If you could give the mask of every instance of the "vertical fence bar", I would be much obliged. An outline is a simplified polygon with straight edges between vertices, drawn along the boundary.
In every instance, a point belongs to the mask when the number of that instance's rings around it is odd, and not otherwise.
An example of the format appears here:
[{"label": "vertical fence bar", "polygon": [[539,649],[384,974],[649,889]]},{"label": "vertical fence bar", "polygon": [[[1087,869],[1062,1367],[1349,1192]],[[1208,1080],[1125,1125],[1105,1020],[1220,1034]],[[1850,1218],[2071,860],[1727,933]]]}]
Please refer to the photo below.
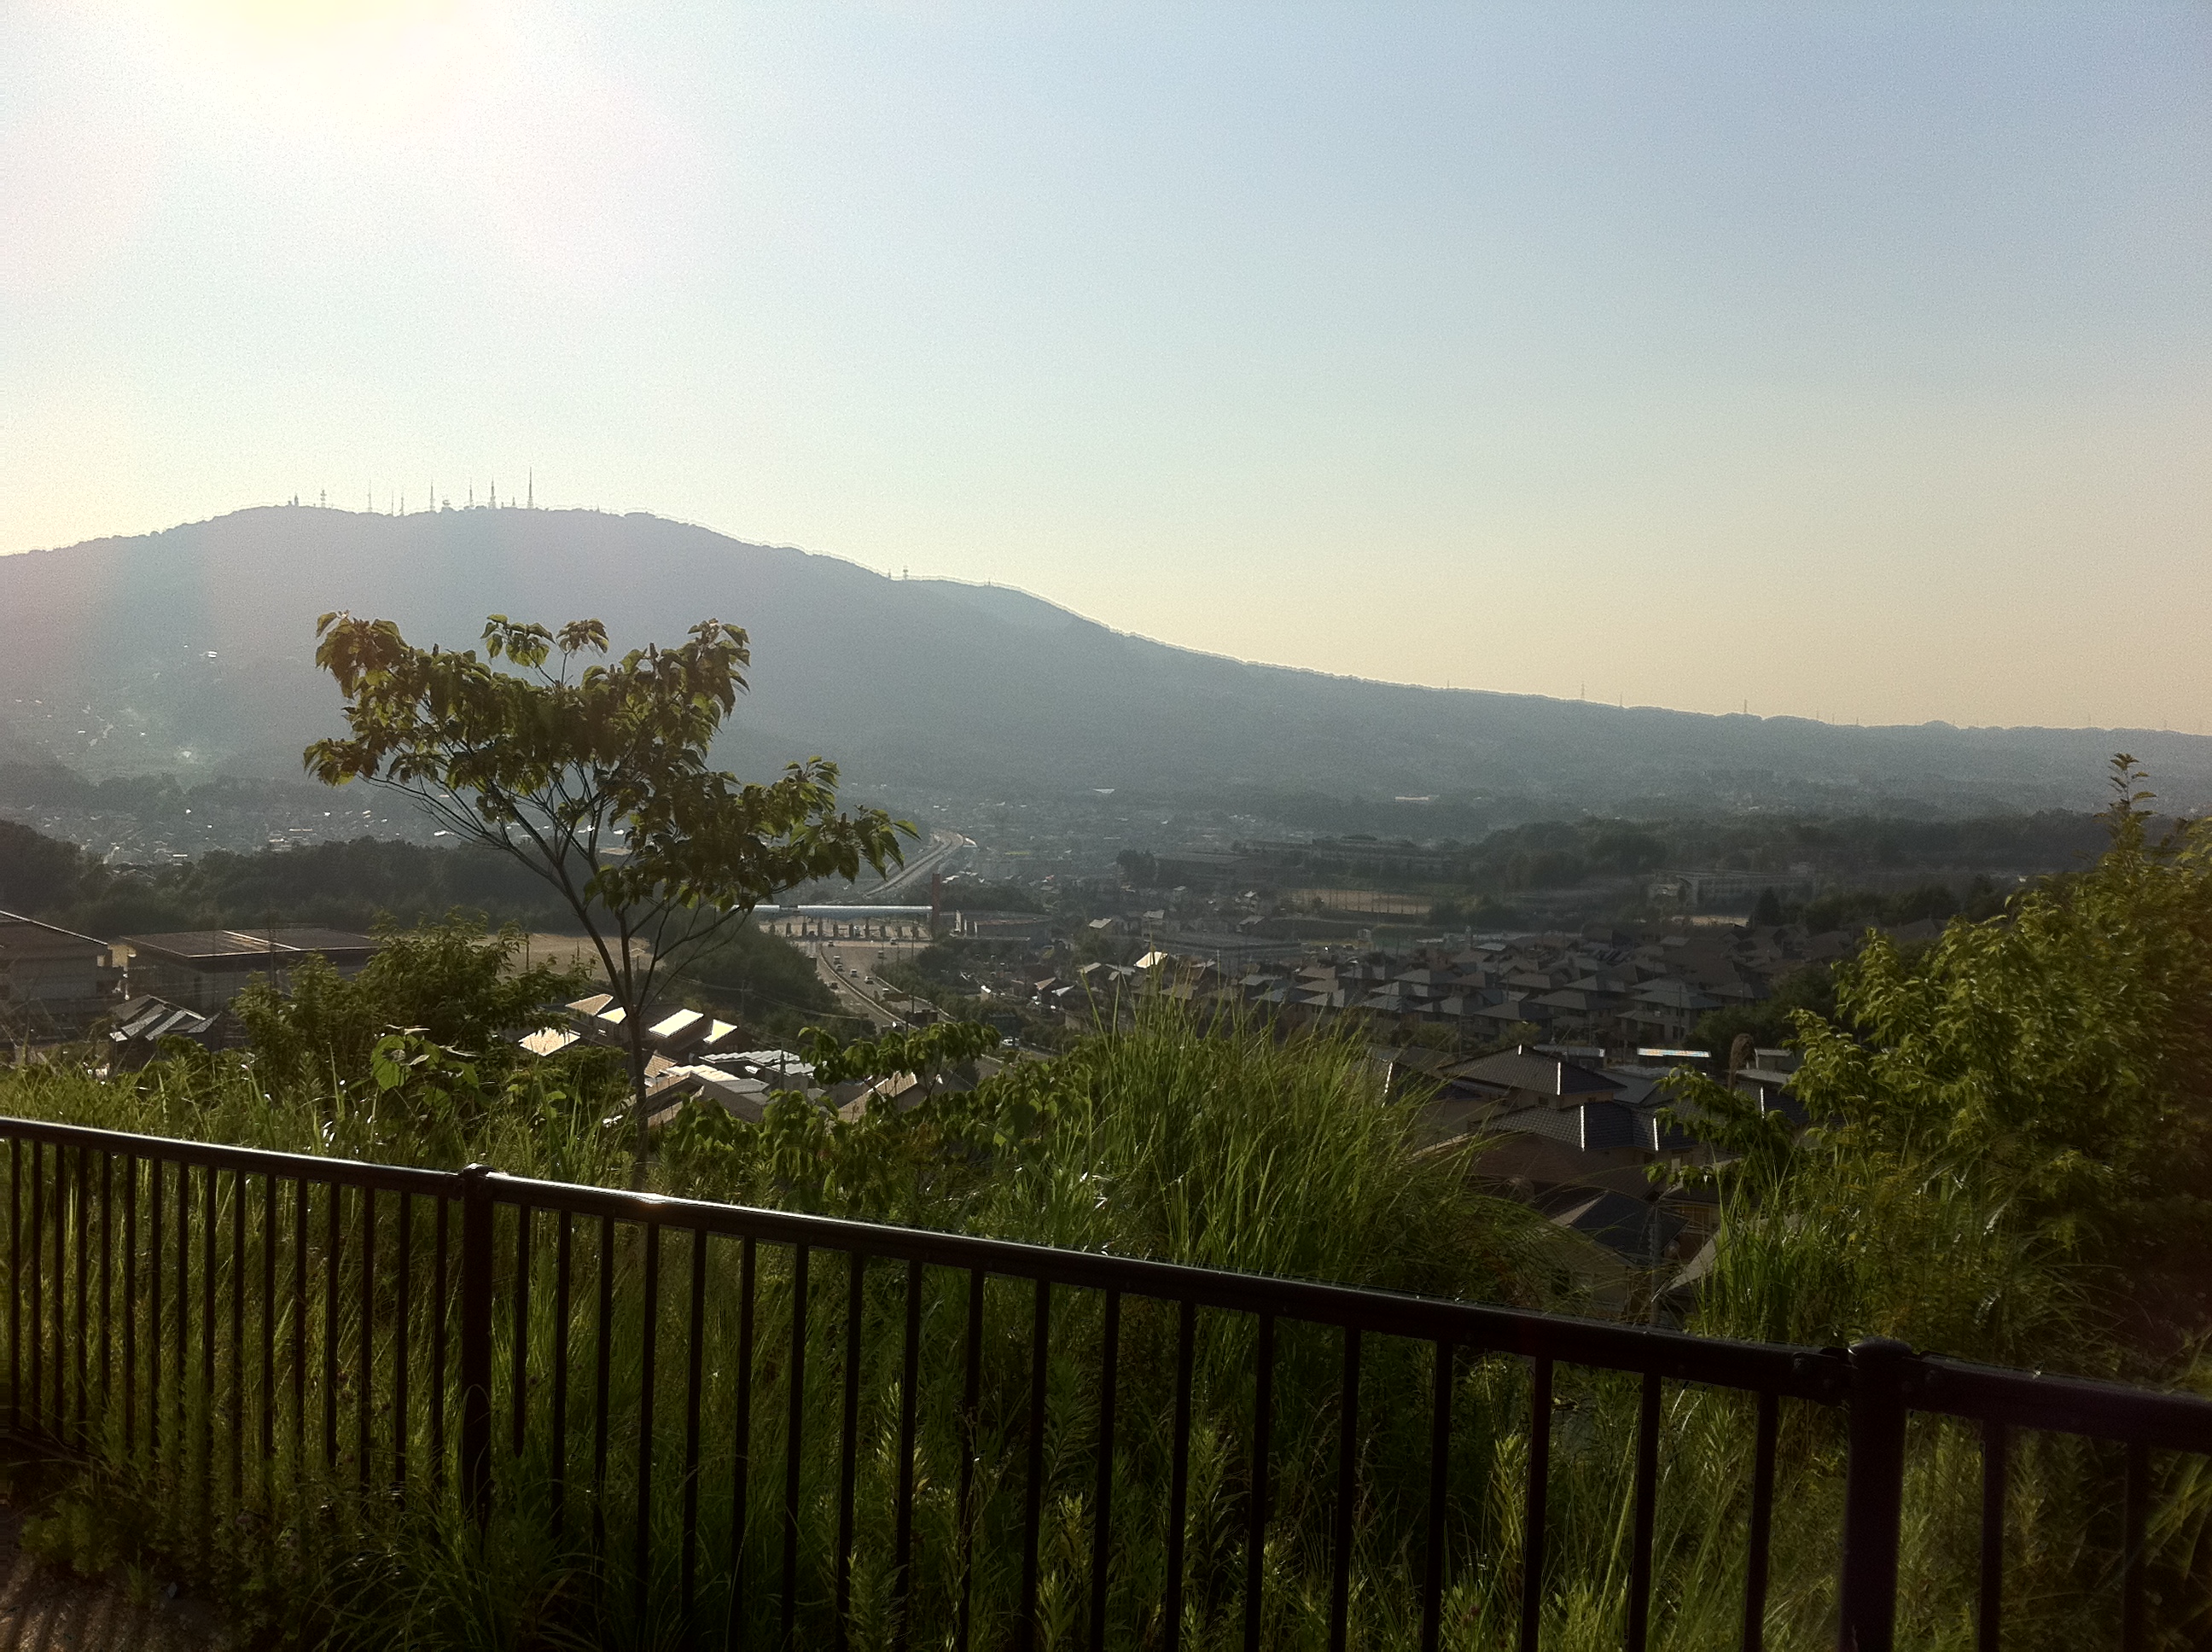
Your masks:
[{"label": "vertical fence bar", "polygon": [[81,1447],[83,1438],[88,1275],[87,1266],[88,1151],[80,1145],[74,1151],[57,1145],[58,1195],[56,1246],[56,1390],[60,1438]]},{"label": "vertical fence bar", "polygon": [[1656,1522],[1657,1450],[1662,1412],[1661,1380],[1656,1370],[1644,1373],[1641,1387],[1634,1474],[1634,1503],[1626,1652],[1644,1652],[1648,1637],[1653,1542]]},{"label": "vertical fence bar", "polygon": [[276,1260],[279,1241],[280,1203],[277,1179],[273,1170],[265,1175],[263,1192],[264,1227],[261,1325],[260,1328],[261,1402],[259,1415],[263,1500],[265,1506],[273,1508],[275,1443],[277,1385],[275,1344],[276,1307]]},{"label": "vertical fence bar", "polygon": [[1445,1576],[1446,1512],[1455,1350],[1451,1343],[1439,1341],[1435,1347],[1430,1449],[1430,1487],[1426,1514],[1421,1637],[1422,1652],[1437,1652],[1441,1625],[1441,1604]]},{"label": "vertical fence bar", "polygon": [[1036,1644],[1043,1487],[1045,1471],[1045,1433],[1048,1418],[1050,1295],[1050,1281],[1041,1278],[1036,1281],[1033,1315],[1028,1451],[1024,1491],[1022,1588],[1017,1643],[1023,1652],[1030,1652]]},{"label": "vertical fence bar", "polygon": [[787,1649],[794,1645],[797,1623],[798,1551],[799,1538],[799,1498],[806,1342],[808,1247],[793,1245],[788,1372],[788,1412],[785,1455],[782,1572],[782,1643]]},{"label": "vertical fence bar", "polygon": [[615,1265],[615,1224],[611,1216],[601,1218],[599,1237],[595,1344],[595,1379],[592,1491],[593,1552],[603,1569],[606,1550],[605,1505],[611,1396],[613,1271]]},{"label": "vertical fence bar", "polygon": [[1984,1423],[1982,1438],[1983,1478],[1976,1652],[1997,1652],[2001,1644],[2005,1515],[2009,1436],[2006,1424],[1992,1418]]},{"label": "vertical fence bar", "polygon": [[446,1419],[449,1307],[448,1294],[450,1199],[441,1193],[436,1199],[433,1225],[433,1301],[429,1412],[432,1483],[434,1493],[442,1494],[447,1473]]},{"label": "vertical fence bar", "polygon": [[75,1285],[82,1279],[83,1233],[80,1220],[83,1208],[83,1157],[82,1148],[73,1152],[64,1145],[56,1144],[56,1172],[54,1311],[55,1329],[54,1387],[57,1439],[73,1443],[76,1440],[75,1412],[81,1396],[81,1384],[75,1380],[79,1370],[83,1330],[81,1313],[77,1315],[72,1335],[72,1313],[82,1304]]},{"label": "vertical fence bar", "polygon": [[83,1233],[80,1220],[83,1207],[83,1156],[82,1149],[72,1154],[65,1145],[56,1145],[57,1173],[55,1305],[56,1333],[55,1386],[58,1438],[73,1441],[77,1418],[72,1419],[82,1397],[82,1381],[72,1382],[72,1376],[80,1376],[83,1328],[81,1311],[77,1314],[75,1336],[70,1335],[72,1303],[81,1310],[82,1297],[72,1295],[73,1281],[82,1283]]},{"label": "vertical fence bar", "polygon": [[682,1547],[679,1594],[683,1634],[687,1646],[694,1638],[697,1565],[701,1429],[703,1385],[708,1233],[704,1227],[693,1229],[690,1236],[690,1263],[682,1514]]},{"label": "vertical fence bar", "polygon": [[854,1526],[860,1390],[861,1380],[865,1255],[855,1250],[848,1254],[848,1299],[843,1357],[844,1370],[843,1402],[841,1428],[837,1547],[835,1569],[835,1613],[834,1644],[837,1652],[845,1652],[849,1644],[853,1542]]},{"label": "vertical fence bar", "polygon": [[[40,1369],[37,1392],[41,1395],[42,1432],[50,1439],[59,1439],[67,1427],[67,1396],[64,1379],[67,1285],[62,1235],[65,1224],[66,1196],[65,1149],[57,1144],[52,1151],[52,1190],[43,1206],[40,1231],[41,1283],[50,1282],[46,1309],[40,1314]],[[50,1230],[52,1253],[50,1273],[46,1252]]]},{"label": "vertical fence bar", "polygon": [[515,1209],[515,1248],[514,1307],[512,1342],[511,1398],[512,1454],[518,1461],[523,1457],[526,1442],[529,1328],[529,1302],[532,1266],[532,1208],[523,1203]]},{"label": "vertical fence bar", "polygon": [[1247,1525],[1243,1643],[1246,1652],[1258,1652],[1262,1643],[1265,1564],[1265,1537],[1268,1512],[1276,1323],[1273,1314],[1262,1312],[1258,1319],[1255,1357],[1254,1417]]},{"label": "vertical fence bar", "polygon": [[64,1145],[53,1146],[52,1185],[47,1226],[52,1234],[52,1267],[48,1296],[50,1321],[46,1343],[50,1369],[47,1436],[59,1442],[67,1443],[70,1426],[69,1358],[69,1309],[70,1280],[67,1244],[70,1205],[69,1151]]},{"label": "vertical fence bar", "polygon": [[552,1400],[553,1427],[550,1471],[550,1497],[552,1531],[556,1545],[565,1534],[568,1418],[569,1327],[573,1239],[573,1215],[565,1209],[559,1213],[556,1233]]},{"label": "vertical fence bar", "polygon": [[733,1450],[729,1548],[730,1612],[734,1640],[742,1637],[742,1626],[738,1619],[744,1606],[746,1542],[750,1513],[756,1272],[756,1242],[749,1235],[741,1241],[737,1385],[732,1433]]},{"label": "vertical fence bar", "polygon": [[65,1445],[70,1438],[70,1364],[69,1231],[71,1197],[69,1149],[60,1143],[53,1148],[52,1189],[50,1226],[53,1236],[50,1300],[51,1400],[49,1436]]},{"label": "vertical fence bar", "polygon": [[325,1301],[323,1318],[324,1390],[323,1446],[325,1469],[334,1468],[337,1462],[339,1346],[342,1333],[339,1321],[343,1192],[343,1185],[334,1181],[327,1183],[328,1199],[325,1264]]},{"label": "vertical fence bar", "polygon": [[642,1635],[649,1594],[651,1567],[652,1503],[659,1286],[661,1230],[659,1223],[647,1221],[643,1229],[644,1268],[640,1343],[641,1371],[638,1413],[638,1443],[635,1472],[635,1528],[634,1535],[633,1600]]},{"label": "vertical fence bar", "polygon": [[163,1236],[162,1161],[157,1157],[149,1158],[149,1330],[147,1349],[148,1379],[148,1465],[154,1469],[159,1466],[161,1412],[162,1325],[162,1244]]},{"label": "vertical fence bar", "polygon": [[1840,1616],[1839,1645],[1851,1652],[1893,1652],[1905,1422],[1901,1385],[1905,1364],[1914,1357],[1907,1345],[1887,1339],[1869,1338],[1850,1348],[1849,1449],[1838,1600]]},{"label": "vertical fence bar", "polygon": [[245,1320],[246,1175],[241,1169],[232,1173],[231,1347],[229,1429],[230,1440],[231,1505],[234,1514],[244,1507],[244,1449],[246,1355]]},{"label": "vertical fence bar", "polygon": [[1171,1652],[1180,1646],[1186,1566],[1185,1552],[1188,1521],[1189,1436],[1193,1401],[1195,1321],[1195,1304],[1187,1298],[1179,1303],[1176,1368],[1170,1453],[1171,1465],[1163,1645]]},{"label": "vertical fence bar", "polygon": [[412,1193],[404,1189],[400,1193],[397,1221],[394,1327],[394,1351],[392,1357],[392,1461],[391,1482],[396,1496],[404,1497],[408,1481],[408,1451],[410,1413],[410,1404],[411,1287],[414,1258],[412,1235]]},{"label": "vertical fence bar", "polygon": [[361,1188],[362,1247],[356,1412],[357,1485],[365,1495],[372,1481],[372,1443],[376,1291],[375,1188],[366,1184]]},{"label": "vertical fence bar", "polygon": [[174,1449],[180,1475],[190,1476],[192,1443],[189,1428],[189,1363],[191,1301],[190,1272],[191,1249],[191,1168],[180,1163],[177,1167],[177,1200],[176,1228],[177,1272],[175,1315],[177,1334],[174,1368]]},{"label": "vertical fence bar", "polygon": [[9,1138],[10,1190],[9,1198],[9,1260],[11,1280],[9,1297],[9,1431],[20,1433],[22,1424],[21,1392],[23,1369],[21,1321],[23,1286],[21,1248],[21,1138]]},{"label": "vertical fence bar", "polygon": [[1523,1516],[1522,1612],[1519,1642],[1520,1652],[1539,1652],[1544,1589],[1548,1479],[1553,1404],[1553,1366],[1549,1355],[1538,1357],[1534,1364]]},{"label": "vertical fence bar", "polygon": [[124,1273],[122,1299],[125,1306],[123,1326],[123,1413],[125,1454],[127,1461],[136,1456],[137,1403],[137,1204],[138,1158],[134,1155],[126,1157],[124,1186]]},{"label": "vertical fence bar", "polygon": [[2130,1442],[2126,1448],[2124,1493],[2121,1626],[2121,1652],[2141,1652],[2146,1643],[2144,1582],[2147,1517],[2150,1476],[2148,1449],[2138,1442]]},{"label": "vertical fence bar", "polygon": [[64,1145],[56,1144],[54,1150],[54,1183],[52,1225],[53,1232],[52,1315],[52,1436],[66,1442],[70,1427],[68,1376],[70,1339],[69,1334],[70,1280],[68,1240],[72,1203],[70,1151]]},{"label": "vertical fence bar", "polygon": [[99,1293],[100,1417],[104,1426],[112,1424],[113,1408],[112,1266],[115,1245],[112,1194],[114,1154],[103,1150],[101,1156],[100,1229],[100,1241]]},{"label": "vertical fence bar", "polygon": [[1759,1394],[1741,1652],[1762,1652],[1771,1547],[1773,1496],[1778,1430],[1778,1395],[1770,1391]]},{"label": "vertical fence bar", "polygon": [[893,1597],[894,1643],[896,1652],[906,1652],[911,1643],[912,1558],[915,1445],[923,1278],[922,1263],[910,1259],[907,1271],[901,1376],[898,1461],[896,1497]]},{"label": "vertical fence bar", "polygon": [[492,1308],[493,1208],[487,1165],[471,1165],[461,1173],[463,1216],[460,1265],[460,1484],[465,1507],[481,1531],[489,1515],[492,1429],[490,1401],[491,1368],[490,1321]]},{"label": "vertical fence bar", "polygon": [[[58,1227],[61,1193],[59,1163],[63,1150],[55,1148],[54,1193],[50,1204],[44,1191],[46,1175],[43,1146],[34,1153],[33,1221],[34,1237],[33,1303],[35,1370],[33,1388],[34,1411],[40,1432],[51,1438],[55,1431],[49,1418],[64,1408],[57,1382],[50,1413],[46,1382],[49,1348],[53,1349],[58,1364],[58,1327],[51,1337],[46,1326],[45,1285],[46,1277],[47,1212],[50,1207],[56,1212],[53,1225]],[[58,1308],[63,1288],[58,1254],[53,1273],[53,1290]]]},{"label": "vertical fence bar", "polygon": [[1122,1293],[1109,1288],[1103,1306],[1091,1570],[1090,1639],[1091,1652],[1103,1652],[1107,1638],[1112,1544],[1112,1498],[1115,1478],[1115,1441],[1118,1381],[1118,1345]]},{"label": "vertical fence bar", "polygon": [[306,1411],[307,1327],[309,1308],[307,1280],[310,1222],[310,1193],[307,1181],[303,1176],[295,1181],[295,1217],[293,1234],[291,1376],[294,1424],[293,1467],[295,1478],[305,1473],[308,1417]]},{"label": "vertical fence bar", "polygon": [[30,1237],[31,1270],[29,1310],[30,1334],[30,1414],[33,1430],[44,1432],[43,1384],[45,1339],[43,1323],[44,1179],[44,1144],[34,1139],[32,1144]]},{"label": "vertical fence bar", "polygon": [[1356,1530],[1358,1407],[1362,1335],[1355,1327],[1343,1332],[1343,1371],[1340,1413],[1339,1456],[1330,1614],[1330,1643],[1332,1652],[1345,1652],[1348,1634],[1349,1584]]},{"label": "vertical fence bar", "polygon": [[218,1330],[218,1172],[211,1163],[203,1169],[202,1290],[200,1508],[204,1523],[202,1531],[203,1552],[210,1552],[214,1533],[215,1421],[218,1403],[216,1394]]},{"label": "vertical fence bar", "polygon": [[956,1628],[956,1646],[963,1652],[969,1647],[972,1627],[974,1552],[976,1517],[974,1497],[975,1467],[979,1447],[981,1375],[986,1275],[980,1266],[969,1272],[965,1336],[965,1365],[961,1418],[962,1450],[957,1506],[959,1543],[959,1596]]},{"label": "vertical fence bar", "polygon": [[91,1333],[88,1312],[89,1299],[89,1251],[91,1228],[90,1189],[90,1148],[81,1146],[77,1151],[75,1190],[76,1256],[75,1260],[76,1367],[75,1373],[76,1436],[81,1443],[88,1437],[88,1371]]},{"label": "vertical fence bar", "polygon": [[[40,1275],[34,1278],[34,1291],[46,1277],[45,1252],[48,1228],[52,1229],[52,1310],[54,1322],[49,1333],[44,1310],[40,1312],[40,1357],[39,1378],[33,1391],[41,1400],[39,1409],[43,1431],[49,1438],[58,1436],[66,1425],[66,1394],[62,1376],[64,1361],[64,1345],[66,1325],[66,1281],[61,1232],[65,1225],[66,1150],[58,1145],[53,1149],[52,1189],[51,1201],[42,1206],[41,1215],[51,1210],[51,1221],[39,1220]],[[46,1385],[48,1351],[53,1370],[51,1389]]]},{"label": "vertical fence bar", "polygon": [[52,1299],[53,1333],[53,1437],[65,1444],[72,1441],[72,1386],[70,1379],[76,1339],[70,1335],[72,1275],[70,1237],[74,1214],[81,1202],[72,1167],[74,1156],[65,1145],[55,1145],[55,1182],[53,1215],[54,1246]]}]

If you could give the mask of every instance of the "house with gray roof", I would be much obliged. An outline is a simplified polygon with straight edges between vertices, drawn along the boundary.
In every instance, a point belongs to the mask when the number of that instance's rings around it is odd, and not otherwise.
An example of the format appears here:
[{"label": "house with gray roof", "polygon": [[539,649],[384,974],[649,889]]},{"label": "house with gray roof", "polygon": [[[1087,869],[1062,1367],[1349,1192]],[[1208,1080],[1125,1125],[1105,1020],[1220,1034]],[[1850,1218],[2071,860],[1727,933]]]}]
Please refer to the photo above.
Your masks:
[{"label": "house with gray roof", "polygon": [[28,1042],[82,1035],[94,1022],[115,1009],[122,995],[124,972],[109,943],[21,914],[0,911],[0,1042]]}]

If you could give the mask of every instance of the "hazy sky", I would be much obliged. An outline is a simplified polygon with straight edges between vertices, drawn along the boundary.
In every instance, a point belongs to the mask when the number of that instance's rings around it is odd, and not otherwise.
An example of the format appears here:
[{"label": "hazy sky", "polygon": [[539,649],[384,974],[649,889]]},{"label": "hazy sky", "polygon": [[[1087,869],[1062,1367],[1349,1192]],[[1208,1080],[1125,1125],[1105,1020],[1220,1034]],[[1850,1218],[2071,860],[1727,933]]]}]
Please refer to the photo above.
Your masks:
[{"label": "hazy sky", "polygon": [[991,7],[512,3],[501,0],[0,0],[0,550],[151,529],[296,494],[360,508],[536,483],[538,501],[652,511],[889,568],[1018,584],[1121,628],[1238,655],[1402,680],[1869,720],[2212,725],[2212,7],[1913,4]]}]

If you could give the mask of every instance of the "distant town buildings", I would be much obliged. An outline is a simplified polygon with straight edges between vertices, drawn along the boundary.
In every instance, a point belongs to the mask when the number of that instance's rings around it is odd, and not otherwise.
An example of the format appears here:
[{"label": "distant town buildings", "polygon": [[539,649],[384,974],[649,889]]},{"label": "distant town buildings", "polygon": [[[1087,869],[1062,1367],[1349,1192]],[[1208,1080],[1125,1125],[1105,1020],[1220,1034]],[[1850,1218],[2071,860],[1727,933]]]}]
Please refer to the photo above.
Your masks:
[{"label": "distant town buildings", "polygon": [[1778,901],[1804,902],[1818,893],[1819,879],[1810,872],[1788,872],[1728,871],[1676,872],[1658,872],[1646,885],[1646,894],[1654,903],[1687,913],[1741,911],[1770,890]]},{"label": "distant town buildings", "polygon": [[1365,1039],[1391,1098],[1419,1108],[1414,1130],[1425,1151],[1459,1151],[1475,1181],[1538,1211],[1561,1232],[1589,1242],[1567,1248],[1596,1303],[1618,1306],[1689,1270],[1714,1232],[1718,1209],[1706,1175],[1717,1156],[1698,1133],[1694,1108],[1676,1102],[1662,1082],[1679,1067],[1696,1069],[1802,1129],[1808,1121],[1792,1090],[1796,1056],[1780,1048],[1704,1048],[1695,1034],[1712,1011],[1764,1002],[1784,975],[1844,956],[1857,935],[1750,924],[1591,924],[1575,930],[1476,935],[1391,950],[1177,928],[1158,912],[1063,924],[1068,938],[1054,944],[977,948],[964,954],[973,1001],[961,1011],[1030,1036],[1055,1025],[1063,1037],[1126,1021],[1148,996],[1159,995],[1201,1017],[1219,1015],[1284,1029],[1351,1028]]}]

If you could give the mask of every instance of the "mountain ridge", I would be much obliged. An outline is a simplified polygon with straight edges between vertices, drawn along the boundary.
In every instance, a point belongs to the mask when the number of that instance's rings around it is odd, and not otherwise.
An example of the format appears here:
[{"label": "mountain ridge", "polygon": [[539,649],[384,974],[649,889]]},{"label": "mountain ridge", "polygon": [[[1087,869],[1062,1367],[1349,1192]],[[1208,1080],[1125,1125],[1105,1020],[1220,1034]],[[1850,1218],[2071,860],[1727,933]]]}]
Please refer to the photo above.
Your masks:
[{"label": "mountain ridge", "polygon": [[672,635],[709,615],[749,629],[755,665],[726,756],[753,765],[826,752],[864,787],[998,793],[1132,787],[1196,798],[1301,792],[1340,798],[1515,799],[1525,807],[1604,810],[1675,802],[1854,811],[1907,802],[1946,811],[2098,805],[2105,761],[2117,746],[2134,751],[2178,807],[2212,800],[2212,740],[2165,731],[1874,726],[1611,706],[1486,689],[1430,688],[1243,660],[1124,633],[1012,586],[895,577],[799,547],[757,545],[650,514],[481,507],[398,516],[284,506],[255,507],[173,529],[0,556],[0,605],[13,639],[0,664],[0,734],[94,773],[162,768],[297,774],[299,748],[338,726],[338,695],[312,666],[314,616],[339,607],[397,621],[411,641],[472,647],[489,611],[556,623],[588,614],[605,619],[617,650]]}]

